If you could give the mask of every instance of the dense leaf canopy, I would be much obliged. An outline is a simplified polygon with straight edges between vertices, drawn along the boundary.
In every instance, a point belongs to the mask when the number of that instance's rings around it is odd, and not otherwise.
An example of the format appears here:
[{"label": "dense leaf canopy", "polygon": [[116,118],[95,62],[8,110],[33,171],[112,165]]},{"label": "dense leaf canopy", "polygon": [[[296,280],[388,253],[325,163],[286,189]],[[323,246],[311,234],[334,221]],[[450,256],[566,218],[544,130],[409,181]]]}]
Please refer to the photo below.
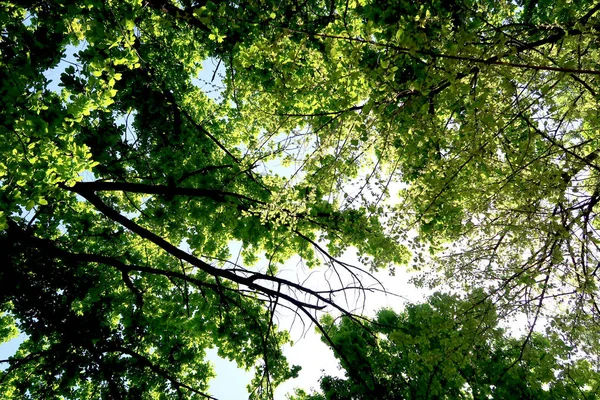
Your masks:
[{"label": "dense leaf canopy", "polygon": [[[464,299],[452,295],[436,293],[424,304],[409,305],[400,315],[391,310],[382,309],[366,329],[345,316],[338,322],[327,316],[323,322],[333,342],[341,347],[346,346],[346,353],[351,355],[350,364],[340,360],[346,374],[345,379],[328,376],[322,377],[320,385],[323,392],[309,394],[299,390],[293,398],[297,400],[352,399],[581,399],[597,399],[600,386],[600,376],[590,362],[577,356],[573,348],[568,346],[556,333],[541,334],[536,332],[529,339],[512,337],[498,327],[498,317],[494,305],[479,291]],[[360,369],[351,367],[359,364]]]},{"label": "dense leaf canopy", "polygon": [[[347,316],[340,326],[362,322],[341,300],[341,292],[366,291],[373,271],[407,264],[425,273],[416,282],[422,285],[446,285],[465,292],[479,288],[500,318],[524,312],[532,326],[521,340],[521,358],[530,347],[562,357],[561,342],[590,357],[598,351],[597,273],[600,265],[596,213],[600,195],[598,157],[599,153],[600,5],[587,1],[320,1],[209,1],[143,0],[25,1],[0,1],[0,294],[0,332],[5,340],[21,331],[28,336],[0,378],[0,394],[5,398],[205,398],[212,371],[204,352],[215,345],[221,355],[257,372],[249,388],[254,398],[272,398],[274,386],[298,372],[283,358],[282,347],[290,337],[276,326],[276,309],[289,309],[318,327],[345,367],[353,365],[347,344],[328,334],[331,321],[319,322],[319,311],[328,310]],[[307,267],[328,268],[334,278],[324,290],[281,277],[279,267],[294,257]],[[221,82],[219,90],[204,90],[199,74],[208,59],[218,64],[210,81]],[[513,347],[513,342],[493,328],[494,345]],[[543,320],[551,332],[542,340],[532,327]],[[349,249],[358,254],[356,266],[339,260]],[[398,346],[405,342],[396,335],[389,339]],[[370,384],[358,373],[358,385]],[[533,385],[535,373],[522,382]]]}]

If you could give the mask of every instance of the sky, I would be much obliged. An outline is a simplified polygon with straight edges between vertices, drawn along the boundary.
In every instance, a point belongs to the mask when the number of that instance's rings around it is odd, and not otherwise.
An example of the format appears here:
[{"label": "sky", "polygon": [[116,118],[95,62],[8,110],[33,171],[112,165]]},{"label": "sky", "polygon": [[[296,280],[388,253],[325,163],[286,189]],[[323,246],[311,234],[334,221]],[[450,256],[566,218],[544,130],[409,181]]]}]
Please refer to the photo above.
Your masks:
[{"label": "sky", "polygon": [[[275,400],[282,400],[296,388],[309,389],[318,387],[318,380],[324,374],[341,376],[338,364],[331,351],[320,339],[313,326],[304,326],[291,314],[280,309],[278,313],[278,327],[289,330],[294,344],[285,346],[284,351],[290,364],[303,367],[298,378],[287,381],[275,391]],[[400,311],[406,302],[422,302],[427,292],[416,288],[408,282],[409,276],[403,267],[398,267],[395,276],[390,276],[387,270],[375,274],[378,279],[385,283],[386,289],[395,294],[369,293],[364,303],[351,298],[347,307],[361,314],[371,316],[380,308],[387,307]],[[246,387],[252,377],[251,371],[245,371],[239,368],[232,362],[220,358],[216,353],[216,348],[208,352],[208,358],[213,362],[217,377],[211,381],[210,394],[221,400],[247,398],[248,394]],[[218,99],[222,84],[223,66],[214,60],[210,59],[205,61],[204,70],[194,82],[211,98]],[[313,288],[325,285],[329,277],[328,272],[322,269],[309,271],[298,267],[298,259],[292,259],[281,268],[281,277],[300,282],[308,279],[308,285]],[[46,75],[52,82],[50,86],[55,91],[62,71],[74,60],[73,53],[83,48],[83,44],[77,48],[71,47],[67,49],[65,60],[54,69],[48,71]],[[18,338],[0,345],[0,360],[6,359],[15,352],[25,336],[21,334]],[[359,265],[351,250],[341,259],[351,264]],[[273,171],[284,176],[287,172],[281,166],[273,165]],[[515,326],[524,326],[524,323],[517,322]],[[7,365],[0,364],[0,369]]]},{"label": "sky", "polygon": [[[280,310],[278,324],[280,328],[289,330],[294,344],[284,348],[284,352],[290,364],[302,366],[298,378],[289,380],[278,387],[275,392],[275,400],[283,400],[297,388],[308,390],[319,387],[318,380],[324,374],[343,377],[343,371],[338,370],[338,363],[330,349],[321,341],[313,326],[304,327],[296,320],[293,324],[293,316]],[[403,273],[403,268],[398,268],[396,276],[390,276],[387,270],[376,273],[377,277],[385,282],[386,287],[390,292],[403,295],[399,297],[391,294],[375,293],[367,294],[366,305],[363,311],[361,301],[357,308],[352,298],[349,305],[359,313],[372,316],[380,308],[388,307],[400,311],[407,302],[419,302],[423,300],[424,292],[408,283],[409,273]],[[211,394],[221,400],[247,398],[245,387],[252,377],[252,373],[246,373],[237,368],[234,363],[211,357],[216,355],[214,351],[210,358],[215,362],[215,370],[218,376],[211,383]],[[313,271],[313,276],[309,279],[308,284],[311,288],[318,287],[319,283],[324,284],[326,274],[321,270],[314,271],[298,270],[295,260],[290,260],[281,270],[281,277],[295,281],[303,279]],[[352,257],[342,257],[344,261],[350,262]]]},{"label": "sky", "polygon": [[[283,400],[297,388],[307,390],[319,388],[319,379],[323,374],[342,377],[343,373],[338,367],[338,363],[332,352],[320,339],[313,326],[304,318],[305,325],[288,310],[279,308],[275,320],[279,328],[289,331],[293,344],[284,346],[284,352],[290,365],[298,365],[302,367],[298,377],[285,382],[275,390],[275,400]],[[372,316],[381,308],[392,308],[399,312],[407,302],[421,302],[428,292],[416,288],[408,282],[412,274],[405,272],[405,267],[398,267],[396,276],[390,276],[389,271],[385,270],[374,273],[375,278],[385,283],[385,287],[389,294],[375,292],[353,297],[349,291],[347,303],[341,294],[336,300],[349,310],[361,315]],[[220,400],[235,399],[244,399],[248,397],[246,386],[253,376],[251,372],[242,371],[234,363],[219,358],[213,350],[208,356],[215,365],[216,378],[211,381],[210,393]],[[311,269],[302,266],[298,257],[293,257],[281,267],[277,276],[295,282],[302,282],[313,290],[326,289],[328,280],[333,280],[332,272],[325,267],[318,267]],[[349,249],[339,260],[359,267],[354,249]],[[233,242],[230,246],[231,257],[234,261],[241,245]],[[379,289],[375,282],[364,274],[363,284]],[[266,260],[260,260],[253,268],[259,270],[266,269]],[[351,281],[340,271],[344,283]]]}]

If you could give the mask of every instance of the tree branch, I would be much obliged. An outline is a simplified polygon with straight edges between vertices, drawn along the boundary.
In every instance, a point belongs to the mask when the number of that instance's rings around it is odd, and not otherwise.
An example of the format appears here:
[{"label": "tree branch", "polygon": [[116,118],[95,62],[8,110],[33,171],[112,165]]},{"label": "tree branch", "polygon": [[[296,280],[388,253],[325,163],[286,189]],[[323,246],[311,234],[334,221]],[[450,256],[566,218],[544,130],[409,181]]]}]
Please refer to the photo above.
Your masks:
[{"label": "tree branch", "polygon": [[266,203],[241,194],[214,189],[190,188],[176,186],[156,185],[126,182],[117,182],[96,181],[92,182],[79,182],[74,185],[73,190],[77,192],[118,191],[134,193],[149,194],[169,196],[178,195],[192,197],[205,197],[216,201],[221,202],[227,197],[245,200],[257,204],[265,205]]},{"label": "tree branch", "polygon": [[254,273],[248,277],[242,277],[228,270],[216,268],[173,245],[161,237],[144,228],[118,212],[103,202],[94,192],[74,188],[64,188],[78,194],[83,197],[93,205],[106,216],[136,234],[140,237],[151,242],[177,258],[183,260],[205,272],[212,276],[222,278],[248,287],[256,291],[271,296],[278,296],[298,306],[318,310],[324,309],[326,305],[318,305],[301,302],[291,296],[255,283],[255,281],[260,279],[275,282],[281,282],[285,285],[299,290],[310,295],[330,305],[335,306],[333,302],[329,301],[317,293],[292,282],[279,278],[258,273]]}]

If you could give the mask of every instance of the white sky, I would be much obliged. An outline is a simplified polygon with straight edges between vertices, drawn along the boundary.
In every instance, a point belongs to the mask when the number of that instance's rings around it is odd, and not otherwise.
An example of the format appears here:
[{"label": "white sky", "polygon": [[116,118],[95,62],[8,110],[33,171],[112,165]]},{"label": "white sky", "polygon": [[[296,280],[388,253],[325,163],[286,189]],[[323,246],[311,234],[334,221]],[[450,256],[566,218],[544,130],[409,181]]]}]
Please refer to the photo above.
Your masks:
[{"label": "white sky", "polygon": [[[294,346],[285,346],[284,351],[290,365],[298,365],[302,367],[298,378],[287,381],[278,387],[275,392],[275,400],[281,400],[286,399],[286,395],[293,393],[295,388],[301,388],[308,391],[312,388],[318,389],[319,385],[318,380],[324,374],[336,376],[343,376],[343,371],[338,370],[338,363],[332,352],[320,339],[313,326],[304,327],[297,320],[293,323],[293,317],[290,312],[279,312],[279,326],[290,331]],[[422,302],[426,293],[422,289],[418,289],[408,283],[409,275],[402,266],[396,269],[396,276],[390,276],[387,271],[380,271],[374,275],[384,283],[387,290],[402,297],[380,293],[368,293],[364,310],[358,309],[354,310],[360,314],[373,316],[377,310],[386,307],[392,308],[397,311],[401,311],[407,300],[411,302]],[[211,383],[211,394],[221,400],[247,398],[248,394],[245,388],[253,375],[239,369],[233,363],[222,360],[213,352],[211,358],[215,362],[215,369],[217,376]],[[307,271],[297,267],[297,260],[291,259],[281,270],[280,277],[295,281],[301,281],[311,273],[313,274],[307,283],[309,287],[313,289],[319,286],[319,279],[323,285],[326,273],[322,272]],[[350,257],[343,257],[342,261],[358,263]],[[355,305],[354,299],[350,299],[350,309]],[[344,299],[339,296],[338,301],[344,305]],[[348,254],[354,253],[351,249]]]},{"label": "white sky", "polygon": [[[297,387],[306,390],[318,387],[318,380],[324,374],[340,376],[344,373],[338,369],[338,364],[331,351],[320,339],[312,326],[303,327],[290,313],[279,312],[278,324],[281,328],[290,330],[294,345],[285,347],[284,351],[291,365],[300,365],[302,369],[298,378],[285,382],[275,391],[275,400],[282,400]],[[408,283],[409,276],[404,267],[397,267],[395,276],[390,276],[386,270],[375,274],[377,278],[383,282],[388,291],[402,297],[377,293],[368,293],[365,308],[353,310],[360,314],[371,316],[378,310],[384,307],[389,307],[397,311],[401,311],[406,301],[421,303],[429,292],[419,289]],[[233,363],[218,357],[215,350],[211,350],[207,356],[214,364],[217,377],[211,382],[210,393],[221,400],[248,398],[246,387],[252,377],[252,373],[240,369]],[[197,84],[212,98],[216,99],[220,96],[221,76],[224,72],[222,64],[215,75],[216,64],[214,60],[206,60],[204,72],[197,78]],[[281,277],[297,282],[302,281],[314,272],[298,268],[297,259],[291,259],[281,270]],[[62,70],[69,65],[68,61],[74,61],[73,55],[75,50],[81,50],[81,46],[77,49],[67,48],[67,62],[63,62],[57,68],[47,71],[46,76],[53,81],[50,86],[54,90],[58,89],[57,84]],[[13,341],[0,345],[0,359],[6,359],[15,352],[24,338],[23,335]],[[307,285],[312,288],[325,285],[327,274],[322,271],[310,276]],[[356,258],[350,255],[341,259],[353,265],[358,265]],[[351,298],[349,309],[353,308],[353,303]],[[346,254],[354,254],[354,250],[350,250]],[[6,364],[1,364],[0,368],[6,368]],[[338,301],[342,302],[343,298],[339,297]],[[522,325],[519,321],[516,325]]]}]

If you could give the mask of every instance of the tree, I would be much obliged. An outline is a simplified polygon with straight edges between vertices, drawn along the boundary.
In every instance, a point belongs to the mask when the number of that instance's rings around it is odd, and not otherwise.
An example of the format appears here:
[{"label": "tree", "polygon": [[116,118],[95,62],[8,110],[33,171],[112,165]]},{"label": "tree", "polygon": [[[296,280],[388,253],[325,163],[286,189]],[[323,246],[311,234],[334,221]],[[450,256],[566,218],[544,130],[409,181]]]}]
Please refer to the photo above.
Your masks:
[{"label": "tree", "polygon": [[[409,243],[417,269],[433,267],[434,278],[466,290],[483,285],[502,316],[518,311],[529,313],[533,323],[541,316],[554,319],[553,328],[588,355],[597,351],[597,241],[595,211],[597,204],[597,98],[599,5],[586,2],[432,1],[418,4],[410,1],[233,1],[229,2],[148,0],[2,1],[0,48],[0,221],[2,252],[1,283],[10,289],[0,295],[0,332],[15,332],[15,325],[29,336],[0,379],[4,397],[151,397],[159,393],[171,397],[203,398],[211,372],[202,352],[216,344],[221,354],[248,368],[259,363],[252,396],[271,398],[273,386],[296,372],[283,358],[280,347],[289,339],[275,325],[276,308],[288,307],[319,326],[318,312],[328,307],[350,317],[351,313],[334,296],[353,290],[367,290],[370,271],[411,261],[406,241],[413,227],[420,235]],[[295,255],[308,266],[327,264],[337,278],[326,291],[279,277],[277,267]],[[212,100],[198,87],[197,78],[203,62],[211,57],[225,69],[221,97]],[[361,269],[337,260],[349,248],[357,248]],[[231,257],[231,242],[242,244],[238,262]],[[388,192],[398,183],[405,187],[395,200]],[[60,87],[56,90],[47,76],[60,75]],[[288,169],[271,170],[280,162]],[[252,267],[261,259],[265,268]],[[525,342],[535,338],[532,328]]]},{"label": "tree", "polygon": [[[205,58],[223,53],[234,44],[222,43],[222,32],[251,41],[262,34],[263,9],[251,3],[230,4],[224,8],[212,3],[186,7],[165,2],[89,1],[81,2],[3,2],[0,71],[1,90],[0,235],[2,292],[0,296],[1,332],[24,332],[27,337],[0,377],[2,398],[210,398],[206,386],[213,373],[204,356],[206,349],[216,346],[220,354],[247,369],[256,367],[256,376],[250,386],[253,398],[271,398],[274,386],[298,372],[284,358],[280,349],[290,338],[276,326],[276,308],[287,307],[318,324],[315,313],[329,305],[344,310],[334,299],[336,293],[348,290],[344,281],[323,292],[277,276],[278,265],[296,254],[309,266],[322,262],[355,276],[357,290],[361,290],[360,270],[336,261],[331,253],[339,254],[350,245],[376,257],[375,263],[406,262],[407,249],[386,236],[381,223],[361,208],[344,210],[326,198],[324,189],[258,171],[263,156],[249,146],[263,127],[241,121],[227,101],[217,103],[193,83]],[[254,20],[221,32],[231,14]],[[242,243],[240,262],[234,262],[229,248],[233,240]],[[46,74],[60,73],[60,87],[54,90]],[[325,249],[322,236],[335,237]],[[252,267],[262,256],[266,268]],[[76,48],[74,58],[59,61]]]},{"label": "tree", "polygon": [[333,343],[352,350],[351,360],[339,359],[345,374],[345,379],[324,375],[320,380],[321,392],[309,394],[299,389],[293,399],[297,400],[354,399],[503,399],[523,398],[534,399],[595,399],[600,386],[598,371],[586,360],[582,358],[554,332],[532,334],[529,340],[513,337],[498,325],[498,316],[494,305],[482,291],[463,298],[455,295],[436,293],[425,303],[408,305],[400,314],[388,309],[380,310],[368,330],[346,317],[336,320],[330,316],[324,317],[322,322]]},{"label": "tree", "polygon": [[[289,144],[292,149],[304,142],[311,155],[303,163],[307,181],[340,187],[338,198],[344,208],[360,202],[387,224],[391,236],[408,241],[411,228],[419,232],[411,241],[415,268],[435,271],[419,280],[424,285],[448,284],[462,291],[485,286],[503,314],[526,313],[534,323],[542,318],[550,319],[577,338],[581,329],[597,331],[598,309],[596,302],[599,259],[596,214],[598,202],[598,46],[596,42],[600,5],[591,2],[465,1],[448,2],[368,1],[334,3],[333,19],[323,27],[284,27],[281,19],[272,39],[266,38],[235,57],[229,80],[239,110],[249,117],[274,119],[272,125],[302,126],[304,135]],[[389,189],[397,191],[399,181],[403,186],[392,206],[383,202]],[[265,91],[256,90],[256,81],[265,86]]]}]

